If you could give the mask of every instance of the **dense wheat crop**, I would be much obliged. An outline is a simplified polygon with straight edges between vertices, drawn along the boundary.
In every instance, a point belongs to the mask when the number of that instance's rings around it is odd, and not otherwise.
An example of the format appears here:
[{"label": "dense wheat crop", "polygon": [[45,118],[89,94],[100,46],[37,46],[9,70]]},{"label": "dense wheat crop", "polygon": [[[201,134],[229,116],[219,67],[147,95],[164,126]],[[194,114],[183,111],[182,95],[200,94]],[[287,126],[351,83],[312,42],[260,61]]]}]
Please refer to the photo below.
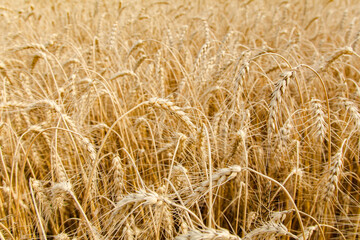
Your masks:
[{"label": "dense wheat crop", "polygon": [[29,1],[16,0],[3,2],[0,8],[0,185],[0,239],[214,239],[360,239],[360,82],[360,5],[359,1],[325,0],[172,1],[60,1]]}]

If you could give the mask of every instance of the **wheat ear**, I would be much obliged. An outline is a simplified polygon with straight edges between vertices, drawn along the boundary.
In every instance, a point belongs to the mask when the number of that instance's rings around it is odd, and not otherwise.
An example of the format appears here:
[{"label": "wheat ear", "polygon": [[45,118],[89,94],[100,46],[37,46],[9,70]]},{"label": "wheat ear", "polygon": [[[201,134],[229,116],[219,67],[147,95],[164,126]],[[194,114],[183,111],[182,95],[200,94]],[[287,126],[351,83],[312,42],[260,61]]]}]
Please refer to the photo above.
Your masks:
[{"label": "wheat ear", "polygon": [[55,194],[59,194],[66,193],[70,195],[74,201],[83,218],[84,218],[87,225],[91,234],[92,234],[93,239],[96,240],[100,239],[100,237],[98,233],[92,225],[86,215],[84,211],[75,194],[72,189],[72,184],[68,181],[66,182],[64,182],[54,183],[51,190]]},{"label": "wheat ear", "polygon": [[335,192],[338,188],[339,179],[340,179],[342,171],[343,165],[343,157],[344,149],[343,149],[347,139],[345,139],[337,153],[332,157],[330,170],[329,175],[327,178],[327,181],[325,185],[325,191],[324,198],[327,203],[335,194]]},{"label": "wheat ear", "polygon": [[117,202],[121,200],[121,196],[125,188],[124,177],[125,176],[123,167],[122,166],[120,157],[117,155],[115,155],[112,160],[113,169],[114,175],[115,193],[115,199]]},{"label": "wheat ear", "polygon": [[207,228],[205,229],[198,230],[196,229],[192,229],[187,232],[187,233],[180,235],[175,238],[175,240],[213,240],[217,239],[228,240],[240,240],[242,239],[238,236],[230,234],[228,230],[224,229],[217,229]]},{"label": "wheat ear", "polygon": [[163,109],[172,113],[185,123],[192,132],[196,132],[196,127],[192,122],[185,112],[181,110],[182,109],[174,104],[174,103],[167,99],[161,98],[151,98],[147,103],[152,106],[162,109]]},{"label": "wheat ear", "polygon": [[295,77],[295,71],[287,71],[281,74],[282,79],[278,81],[275,85],[275,90],[271,93],[271,97],[269,109],[268,131],[268,134],[272,134],[275,130],[276,129],[277,115],[279,104],[280,104],[282,100],[282,96],[285,92],[288,84],[289,84],[289,81]]},{"label": "wheat ear", "polygon": [[211,180],[213,181],[206,180],[200,183],[199,186],[194,189],[193,193],[188,196],[188,200],[185,203],[187,204],[197,199],[203,194],[209,190],[209,186],[216,187],[220,186],[226,182],[227,182],[233,179],[239,174],[243,171],[241,167],[237,165],[234,165],[229,167],[220,169],[215,173],[213,174]]},{"label": "wheat ear", "polygon": [[314,117],[315,115],[314,130],[315,136],[319,141],[321,144],[326,135],[326,127],[325,114],[322,109],[322,106],[319,100],[315,99],[312,99],[311,102],[312,110]]},{"label": "wheat ear", "polygon": [[296,236],[289,232],[285,225],[279,222],[276,222],[272,220],[270,221],[265,223],[261,226],[255,229],[248,233],[244,236],[243,240],[249,239],[253,239],[255,235],[256,236],[260,235],[265,239],[270,239],[276,236],[289,236],[293,238],[298,239],[297,236]]},{"label": "wheat ear", "polygon": [[352,119],[354,120],[356,128],[356,130],[360,130],[360,114],[358,109],[354,102],[351,101],[346,99],[343,99],[343,102]]}]

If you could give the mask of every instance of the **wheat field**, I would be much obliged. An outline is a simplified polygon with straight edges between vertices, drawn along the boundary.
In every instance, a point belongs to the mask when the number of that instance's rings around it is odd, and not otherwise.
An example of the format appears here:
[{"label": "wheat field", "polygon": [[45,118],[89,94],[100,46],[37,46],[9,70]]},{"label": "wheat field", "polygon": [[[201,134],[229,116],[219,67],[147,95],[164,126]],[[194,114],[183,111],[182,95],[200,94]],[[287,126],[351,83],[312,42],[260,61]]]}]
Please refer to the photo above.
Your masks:
[{"label": "wheat field", "polygon": [[0,239],[52,239],[56,240],[79,239],[123,239],[230,240],[271,239],[360,239],[360,70],[360,2],[353,0],[305,0],[283,1],[250,0],[226,1],[222,0],[170,1],[138,0],[133,1],[61,0],[37,1],[13,0],[0,4],[0,90],[0,181]]}]

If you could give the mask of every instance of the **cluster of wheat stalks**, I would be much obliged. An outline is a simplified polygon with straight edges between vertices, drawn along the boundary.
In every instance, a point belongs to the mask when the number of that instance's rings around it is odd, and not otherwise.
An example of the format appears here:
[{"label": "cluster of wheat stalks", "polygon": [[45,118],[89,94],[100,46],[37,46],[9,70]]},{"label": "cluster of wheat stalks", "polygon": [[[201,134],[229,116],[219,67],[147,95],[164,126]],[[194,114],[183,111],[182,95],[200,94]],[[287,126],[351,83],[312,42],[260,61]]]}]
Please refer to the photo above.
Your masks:
[{"label": "cluster of wheat stalks", "polygon": [[325,0],[265,1],[122,1],[25,1],[15,0],[0,7],[1,48],[0,63],[0,180],[0,239],[254,239],[360,239],[360,113],[358,108],[360,97],[360,46],[360,5],[357,1]]}]

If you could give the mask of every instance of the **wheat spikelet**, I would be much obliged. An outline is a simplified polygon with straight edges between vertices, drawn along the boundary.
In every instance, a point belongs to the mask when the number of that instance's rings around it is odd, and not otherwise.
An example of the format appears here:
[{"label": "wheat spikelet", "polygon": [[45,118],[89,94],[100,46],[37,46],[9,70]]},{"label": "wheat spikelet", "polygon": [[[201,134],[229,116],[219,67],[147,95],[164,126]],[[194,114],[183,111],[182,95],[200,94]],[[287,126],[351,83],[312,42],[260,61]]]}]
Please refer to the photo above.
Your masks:
[{"label": "wheat spikelet", "polygon": [[59,209],[61,212],[65,206],[66,200],[66,194],[72,191],[72,186],[70,182],[63,181],[65,182],[52,182],[51,193],[51,201],[52,205],[55,209],[55,210]]},{"label": "wheat spikelet", "polygon": [[[129,218],[128,224],[129,222],[129,228],[130,226],[133,235],[135,239],[139,239],[140,237],[142,232],[144,232],[144,230],[137,226],[137,224],[135,220],[135,218],[133,214],[131,214]],[[149,235],[151,239],[152,234],[149,234]]]},{"label": "wheat spikelet", "polygon": [[351,101],[347,99],[340,99],[342,100],[344,105],[345,105],[346,109],[349,113],[355,124],[356,128],[356,130],[360,130],[360,114],[358,109],[356,105]]},{"label": "wheat spikelet", "polygon": [[171,31],[168,27],[166,30],[168,42],[168,44],[171,48],[172,47],[174,46],[174,39]]},{"label": "wheat spikelet", "polygon": [[339,58],[344,55],[352,55],[353,53],[353,49],[350,47],[346,47],[337,51],[326,59],[323,63],[321,63],[320,67],[318,67],[317,71],[320,72],[324,71],[335,61]]},{"label": "wheat spikelet", "polygon": [[224,229],[215,229],[207,228],[205,229],[198,230],[196,229],[192,229],[187,232],[187,233],[180,235],[175,238],[175,240],[211,240],[215,239],[230,240],[241,240],[241,238],[235,235],[230,234],[228,230]]},{"label": "wheat spikelet", "polygon": [[89,158],[89,175],[90,179],[85,178],[88,179],[84,182],[87,184],[89,183],[87,181],[91,181],[90,186],[90,195],[94,197],[96,194],[98,184],[97,183],[98,172],[97,171],[97,160],[96,162],[97,152],[94,146],[90,141],[89,139],[80,135],[78,138],[82,147],[87,151]]},{"label": "wheat spikelet", "polygon": [[189,184],[191,184],[187,175],[188,170],[183,166],[180,164],[175,166],[174,166],[172,170],[172,180],[174,184],[175,187],[179,189],[180,188],[189,187]]},{"label": "wheat spikelet", "polygon": [[48,222],[49,218],[50,219],[53,209],[51,208],[51,204],[50,200],[46,194],[46,192],[42,182],[38,180],[32,178],[30,184],[31,182],[32,187],[35,192],[35,197],[39,204],[39,207],[40,213],[44,215],[45,217],[45,222]]},{"label": "wheat spikelet", "polygon": [[80,142],[83,147],[88,153],[90,160],[90,164],[94,164],[96,163],[96,159],[97,151],[95,150],[95,146],[92,144],[88,138],[81,136],[79,138]]},{"label": "wheat spikelet", "polygon": [[234,141],[232,145],[232,150],[230,154],[229,158],[232,159],[238,151],[241,146],[241,142],[244,141],[245,141],[246,135],[246,129],[241,129],[235,133],[235,136]]},{"label": "wheat spikelet", "polygon": [[145,60],[147,57],[145,54],[141,54],[143,55],[140,55],[139,59],[138,59],[133,68],[133,71],[136,72],[136,71],[139,67]]},{"label": "wheat spikelet", "polygon": [[41,51],[45,52],[47,51],[45,46],[43,44],[33,43],[31,44],[29,44],[21,46],[14,47],[10,49],[9,50],[9,51],[14,52],[30,49],[40,50]]},{"label": "wheat spikelet", "polygon": [[185,35],[188,29],[188,26],[186,25],[184,26],[183,26],[178,36],[178,40],[179,38],[177,46],[179,52],[181,52],[183,50]]},{"label": "wheat spikelet", "polygon": [[79,59],[75,58],[71,58],[69,59],[62,64],[62,67],[65,68],[70,65],[72,64],[76,65],[80,65],[81,63]]},{"label": "wheat spikelet", "polygon": [[61,233],[59,234],[58,234],[54,236],[54,240],[70,240],[70,237],[65,233]]},{"label": "wheat spikelet", "polygon": [[288,231],[288,230],[285,225],[279,222],[276,222],[272,220],[270,221],[265,223],[259,227],[246,234],[243,238],[243,240],[248,239],[252,239],[256,236],[261,236],[263,240],[264,239],[271,239],[272,237],[281,236],[289,236],[293,238],[297,239],[297,237]]},{"label": "wheat spikelet", "polygon": [[77,95],[76,80],[77,77],[76,74],[71,74],[69,77],[68,81],[69,81],[70,88],[71,92],[70,90],[70,95],[72,99],[76,99]]},{"label": "wheat spikelet", "polygon": [[222,117],[224,113],[222,112],[217,112],[214,116],[211,123],[212,123],[212,124],[213,131],[215,135],[216,137],[219,133],[219,124]]},{"label": "wheat spikelet", "polygon": [[[213,174],[211,178],[212,181],[211,186],[213,187],[217,187],[233,179],[241,173],[243,169],[239,166],[238,165],[234,165],[229,167],[220,169]],[[187,204],[193,201],[209,190],[210,182],[210,180],[206,180],[202,182],[201,182],[198,187],[197,187],[193,190],[194,192],[188,196],[188,200],[185,203]]]},{"label": "wheat spikelet", "polygon": [[62,163],[59,155],[58,154],[56,149],[52,149],[51,151],[53,152],[51,154],[53,165],[54,170],[57,181],[58,182],[67,182],[68,178],[66,172]]},{"label": "wheat spikelet", "polygon": [[[222,140],[221,141],[219,146],[220,154],[224,157],[226,157],[228,153],[229,140],[230,130],[229,122],[229,118],[226,113],[220,120],[219,125],[219,130],[218,128],[219,133],[218,137]],[[207,140],[206,139],[203,138],[203,141]],[[206,143],[205,141],[204,144]],[[206,146],[205,144],[204,146]]]},{"label": "wheat spikelet", "polygon": [[12,199],[14,201],[19,203],[19,205],[23,210],[28,211],[29,209],[28,205],[26,205],[23,199],[23,196],[20,195],[15,192],[13,188],[8,186],[5,182],[3,182],[3,186],[1,188],[4,194],[1,195],[6,199]]},{"label": "wheat spikelet", "polygon": [[272,67],[271,67],[264,72],[267,74],[269,74],[279,69],[286,68],[288,67],[287,63],[281,63],[276,65]]},{"label": "wheat spikelet", "polygon": [[239,69],[238,73],[235,78],[234,83],[235,81],[235,93],[238,94],[238,92],[242,93],[244,85],[244,78],[247,73],[249,73],[249,66],[251,53],[250,51],[246,51],[242,54],[241,59],[242,63]]},{"label": "wheat spikelet", "polygon": [[30,83],[28,75],[26,75],[22,73],[20,75],[20,79],[23,83],[24,89],[29,99],[32,99],[30,100],[34,101],[34,97],[30,87]]},{"label": "wheat spikelet", "polygon": [[349,27],[348,27],[346,32],[345,35],[344,39],[346,43],[348,43],[352,33],[353,29],[356,19],[355,17],[350,23]]},{"label": "wheat spikelet", "polygon": [[3,11],[7,11],[8,12],[13,13],[16,12],[12,9],[8,7],[4,6],[0,6],[0,10]]},{"label": "wheat spikelet", "polygon": [[316,226],[311,226],[306,228],[305,231],[305,239],[303,234],[298,235],[298,240],[306,240],[310,239],[314,231],[317,230],[318,226],[319,225],[314,225]]},{"label": "wheat spikelet", "polygon": [[[161,205],[155,210],[156,212],[156,222],[160,222],[163,231],[163,235],[165,238],[166,239],[173,239],[174,231],[174,221],[173,216],[171,210],[168,205]],[[164,187],[160,187],[164,190],[166,189]],[[161,191],[162,194],[164,194],[164,191]]]},{"label": "wheat spikelet", "polygon": [[331,166],[329,174],[327,177],[327,179],[324,190],[324,195],[323,195],[326,202],[330,201],[332,197],[336,194],[336,190],[338,189],[338,185],[340,177],[341,177],[343,165],[343,160],[344,146],[347,140],[345,139],[342,144],[342,145],[336,154],[332,157],[331,162]]},{"label": "wheat spikelet", "polygon": [[175,116],[182,120],[189,128],[192,132],[196,132],[196,128],[195,126],[185,112],[181,110],[181,108],[177,106],[172,102],[166,99],[162,98],[151,98],[147,103],[152,106],[154,106],[158,108],[163,109],[172,113],[176,115]]},{"label": "wheat spikelet", "polygon": [[144,189],[139,189],[136,193],[132,193],[125,196],[116,204],[116,210],[118,210],[129,204],[140,204],[144,206],[151,205],[162,205],[164,201],[165,202],[166,202],[170,201],[165,198],[166,197],[161,196],[160,197],[158,193],[152,191],[148,191]]},{"label": "wheat spikelet", "polygon": [[347,22],[348,14],[348,9],[346,8],[343,13],[341,20],[339,24],[339,28],[341,31],[344,27],[346,20]]},{"label": "wheat spikelet", "polygon": [[166,95],[166,85],[164,75],[164,70],[162,66],[161,67],[162,53],[160,48],[157,52],[156,56],[155,65],[155,71],[156,77],[158,80],[160,84],[160,95],[161,97],[165,97]]},{"label": "wheat spikelet", "polygon": [[91,134],[93,132],[99,131],[103,129],[107,129],[110,127],[105,123],[101,123],[93,125],[92,125],[90,130]]},{"label": "wheat spikelet", "polygon": [[32,103],[27,106],[28,110],[34,109],[37,108],[50,108],[50,109],[55,111],[56,112],[61,113],[61,108],[55,101],[48,99],[44,99]]},{"label": "wheat spikelet", "polygon": [[[25,126],[29,126],[27,130],[27,132],[33,131],[41,133],[41,134],[49,148],[51,145],[50,135],[49,133],[45,131],[44,127],[45,123],[33,125],[31,125],[30,116],[27,111],[21,111],[20,114],[23,118],[24,119],[26,124]],[[32,155],[32,159],[35,164],[36,168],[41,171],[40,169],[44,166],[44,162],[42,157],[41,155],[41,151],[40,144],[41,146],[41,141],[37,141],[36,144],[32,145],[32,149],[31,153]]]},{"label": "wheat spikelet", "polygon": [[97,35],[101,41],[102,40],[103,40],[105,30],[104,32],[104,29],[105,19],[108,14],[109,13],[105,12],[100,16],[97,26]]},{"label": "wheat spikelet", "polygon": [[1,103],[0,104],[0,109],[17,108],[21,108],[26,109],[28,106],[28,104],[22,102],[14,101],[9,101]]},{"label": "wheat spikelet", "polygon": [[110,77],[109,81],[110,81],[114,80],[120,77],[127,76],[132,76],[137,78],[136,72],[135,74],[134,72],[129,70],[125,70],[125,71],[115,73],[112,77]]},{"label": "wheat spikelet", "polygon": [[210,30],[207,21],[203,20],[205,35],[205,43],[202,45],[200,50],[195,60],[194,65],[193,74],[194,72],[197,76],[200,73],[205,72],[204,67],[208,67],[211,64],[208,64],[205,66],[204,65],[203,63],[206,61],[207,57],[210,47]]},{"label": "wheat spikelet", "polygon": [[33,71],[36,65],[41,58],[45,59],[46,57],[46,55],[42,52],[37,52],[39,53],[35,53],[33,57],[33,59],[31,63],[30,70]]},{"label": "wheat spikelet", "polygon": [[127,221],[123,230],[123,235],[125,239],[131,240],[135,239],[135,233],[134,231],[128,222]]},{"label": "wheat spikelet", "polygon": [[270,135],[274,132],[276,128],[277,116],[277,112],[279,105],[280,104],[282,100],[282,96],[285,92],[288,84],[290,80],[292,80],[295,76],[295,71],[287,71],[281,74],[282,78],[282,79],[278,81],[275,85],[275,89],[274,90],[271,94],[271,98],[269,106],[269,111],[268,130],[268,134],[271,134]]},{"label": "wheat spikelet", "polygon": [[[176,139],[178,139],[179,143],[177,154],[177,155],[181,155],[182,154],[185,147],[190,140],[189,139],[187,136],[181,133],[176,133]],[[156,152],[159,154],[163,152],[166,151],[167,151],[172,148],[175,148],[177,144],[177,141],[173,141],[167,144]]]},{"label": "wheat spikelet", "polygon": [[286,151],[288,145],[291,139],[291,132],[293,128],[293,124],[291,123],[291,119],[288,119],[283,126],[279,129],[278,138],[278,142],[277,147],[275,151],[279,151],[282,152]]},{"label": "wheat spikelet", "polygon": [[206,60],[208,51],[209,51],[210,45],[210,43],[209,42],[205,42],[202,46],[195,60],[193,72],[196,74],[198,74],[200,71],[200,66],[204,66],[201,64]]},{"label": "wheat spikelet", "polygon": [[118,28],[118,24],[119,23],[115,22],[112,27],[109,39],[109,47],[111,50],[115,49],[116,45],[116,40]]},{"label": "wheat spikelet", "polygon": [[351,49],[354,49],[352,50],[356,51],[357,43],[359,42],[360,38],[360,29],[356,34],[352,43],[351,44]]},{"label": "wheat spikelet", "polygon": [[127,54],[127,57],[131,56],[130,55],[144,44],[144,41],[143,40],[139,40],[134,43],[134,44],[129,50]]},{"label": "wheat spikelet", "polygon": [[203,163],[199,166],[201,166],[201,170],[205,170],[207,176],[207,167],[206,160],[208,157],[207,145],[207,141],[206,134],[204,126],[201,126],[203,127],[197,129],[196,142],[197,140],[198,146],[197,144],[199,153],[200,151],[201,163]]},{"label": "wheat spikelet", "polygon": [[51,191],[53,196],[56,198],[57,197],[65,197],[65,193],[71,196],[75,203],[83,218],[84,218],[88,228],[94,240],[102,239],[100,235],[90,222],[80,204],[74,192],[73,193],[73,188],[72,184],[68,181],[64,182],[52,183]]},{"label": "wheat spikelet", "polygon": [[275,223],[279,223],[284,221],[287,215],[288,214],[294,211],[292,208],[291,210],[279,211],[271,212],[270,215],[270,220]]},{"label": "wheat spikelet", "polygon": [[120,157],[117,155],[115,155],[112,160],[113,171],[114,173],[115,192],[115,198],[116,202],[119,202],[121,200],[121,196],[125,188],[124,177],[124,170],[122,166]]},{"label": "wheat spikelet", "polygon": [[216,55],[216,60],[215,62],[217,67],[220,63],[220,61],[223,57],[225,53],[224,48],[228,45],[232,38],[235,33],[235,31],[229,31],[224,37],[220,45]]},{"label": "wheat spikelet", "polygon": [[325,115],[322,109],[322,107],[321,102],[317,99],[313,98],[311,101],[312,113],[313,114],[315,118],[314,123],[314,130],[315,136],[319,141],[321,144],[326,135],[326,126]]},{"label": "wheat spikelet", "polygon": [[201,21],[203,22],[205,34],[205,42],[208,43],[210,42],[210,30],[208,22],[205,20]]},{"label": "wheat spikelet", "polygon": [[5,77],[8,79],[10,79],[8,75],[7,74],[7,67],[3,61],[0,61],[0,73]]}]

